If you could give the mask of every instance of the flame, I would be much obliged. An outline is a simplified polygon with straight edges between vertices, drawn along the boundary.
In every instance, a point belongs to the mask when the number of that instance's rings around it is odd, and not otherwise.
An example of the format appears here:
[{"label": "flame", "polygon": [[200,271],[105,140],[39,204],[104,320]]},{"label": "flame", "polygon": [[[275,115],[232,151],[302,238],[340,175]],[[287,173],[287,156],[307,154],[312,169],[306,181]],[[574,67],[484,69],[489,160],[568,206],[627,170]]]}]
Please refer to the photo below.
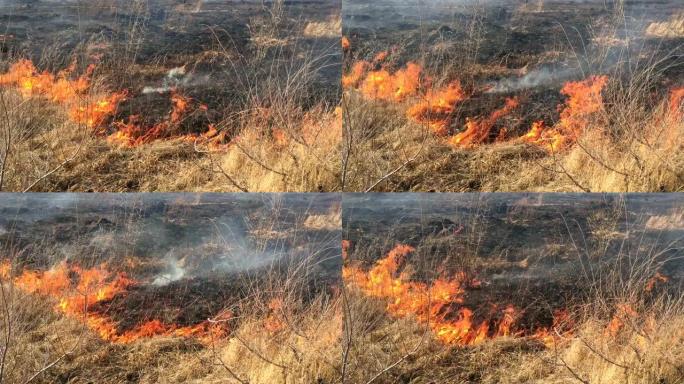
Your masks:
[{"label": "flame", "polygon": [[383,61],[388,57],[389,53],[388,51],[381,51],[373,58],[373,62],[378,63]]},{"label": "flame", "polygon": [[531,337],[542,341],[546,347],[552,349],[561,344],[565,338],[571,337],[573,333],[572,331],[575,325],[567,310],[562,309],[554,311],[552,325],[550,328],[541,328]]},{"label": "flame", "polygon": [[520,105],[517,98],[508,98],[503,107],[493,112],[491,115],[484,119],[478,120],[467,118],[465,130],[450,138],[448,142],[453,146],[458,147],[468,147],[480,144],[486,141],[489,137],[492,129],[496,122],[508,114]]},{"label": "flame", "polygon": [[461,86],[460,81],[454,81],[442,89],[428,91],[423,100],[414,105],[407,110],[407,116],[418,123],[427,124],[430,129],[438,135],[445,135],[447,132],[449,118],[448,117],[454,110],[456,104],[466,99],[467,97]]},{"label": "flame", "polygon": [[[166,119],[150,127],[145,127],[140,124],[140,117],[137,115],[130,115],[127,122],[120,121],[113,123],[116,131],[108,136],[107,140],[110,144],[128,147],[135,147],[165,138],[177,138],[193,140],[199,136],[193,135],[178,135],[173,132],[178,128],[183,119],[188,112],[192,99],[182,95],[175,91],[172,91],[170,100],[172,105],[171,111]],[[211,147],[217,147],[221,145],[218,141],[225,140],[225,134],[219,134],[214,126],[210,124],[207,130],[200,137],[208,140]],[[202,104],[197,106],[197,110],[205,110],[206,106]]]},{"label": "flame", "polygon": [[351,44],[349,40],[346,36],[342,36],[341,43],[342,48],[345,52],[346,51],[350,50],[351,46]]},{"label": "flame", "polygon": [[[401,318],[410,317],[430,328],[437,339],[447,344],[458,345],[470,345],[480,343],[486,340],[499,337],[522,336],[522,331],[513,331],[514,326],[522,312],[510,304],[501,309],[495,306],[489,319],[477,322],[473,310],[463,305],[467,289],[478,287],[481,282],[462,272],[450,278],[439,278],[430,283],[411,281],[406,271],[400,273],[400,268],[409,254],[416,250],[411,246],[399,244],[388,253],[386,257],[379,260],[367,272],[355,264],[347,263],[343,268],[343,277],[346,283],[359,289],[368,296],[387,300],[387,311],[390,315]],[[531,336],[546,343],[546,334],[539,333]]]},{"label": "flame", "polygon": [[523,141],[541,146],[550,152],[556,152],[572,145],[583,133],[586,127],[590,125],[595,114],[603,110],[603,101],[602,92],[608,81],[608,76],[591,76],[585,80],[574,82],[567,82],[560,92],[568,97],[560,113],[560,120],[553,129],[545,129],[541,122],[535,122],[529,132],[522,137]]},{"label": "flame", "polygon": [[629,318],[636,318],[639,314],[628,304],[618,304],[615,313],[613,317],[610,321],[605,331],[605,336],[616,337],[618,333],[625,325],[625,321]]},{"label": "flame", "polygon": [[270,312],[268,316],[264,319],[264,327],[271,333],[277,333],[285,328],[285,322],[282,317],[283,301],[281,298],[274,298],[269,301],[268,307]]},{"label": "flame", "polygon": [[75,63],[68,68],[60,72],[56,76],[46,71],[40,73],[30,60],[22,59],[11,65],[7,73],[0,75],[0,85],[15,86],[23,98],[42,97],[52,102],[66,107],[70,119],[79,124],[83,124],[89,128],[96,128],[103,124],[107,118],[114,114],[120,102],[126,98],[126,92],[97,95],[88,94],[91,90],[91,82],[90,78],[95,69],[95,65],[90,65],[83,75],[74,79],[69,78],[75,69]]},{"label": "flame", "polygon": [[349,240],[342,240],[342,257],[345,262],[348,258],[349,249],[351,244]]},{"label": "flame", "polygon": [[[129,96],[127,91],[93,94],[91,77],[95,69],[95,65],[90,65],[84,74],[74,79],[72,75],[76,67],[75,63],[55,76],[47,71],[39,72],[30,60],[24,59],[13,63],[7,72],[0,75],[0,86],[15,86],[23,98],[40,97],[58,105],[65,107],[69,120],[75,123],[84,125],[98,133],[104,133],[106,130],[104,126],[108,119],[115,115],[118,107]],[[139,125],[140,119],[137,115],[130,116],[127,122],[120,121],[113,123],[114,132],[107,137],[108,142],[115,145],[133,147],[164,138],[170,138],[189,110],[192,99],[173,91],[171,95],[172,108],[167,119],[151,127],[143,127]],[[203,135],[180,135],[181,139],[193,140],[199,137],[208,139],[209,148],[223,148],[226,135],[214,134],[210,125]],[[201,104],[196,108],[204,112],[208,109],[206,105]]]},{"label": "flame", "polygon": [[422,70],[421,66],[410,61],[405,67],[392,74],[388,71],[384,69],[368,72],[359,89],[364,96],[371,99],[377,99],[389,101],[401,101],[407,97],[415,95],[417,93],[420,83],[420,77]]},{"label": "flame", "polygon": [[669,101],[668,105],[670,114],[673,120],[680,120],[684,118],[684,109],[683,105],[684,99],[684,86],[679,88],[675,88],[670,91]]},{"label": "flame", "polygon": [[370,65],[367,61],[357,61],[352,67],[349,73],[342,76],[342,86],[345,88],[350,88],[358,86],[359,83],[363,77]]},{"label": "flame", "polygon": [[669,277],[666,276],[662,274],[658,271],[656,271],[656,272],[652,278],[648,280],[645,287],[645,291],[647,292],[651,292],[655,287],[658,283],[665,283],[669,281]]},{"label": "flame", "polygon": [[193,337],[205,343],[228,335],[226,327],[207,321],[191,326],[180,327],[174,324],[165,324],[158,320],[150,320],[122,333],[118,331],[117,325],[111,318],[94,308],[96,304],[110,301],[118,295],[125,295],[129,287],[139,283],[127,277],[126,273],[113,273],[108,270],[106,263],[93,268],[83,268],[77,265],[69,265],[63,262],[46,271],[25,270],[12,278],[9,260],[4,260],[0,265],[0,276],[6,279],[11,278],[15,286],[28,293],[49,297],[55,300],[55,311],[84,322],[87,327],[99,335],[102,339],[115,343],[129,343],[142,338],[157,336]]}]

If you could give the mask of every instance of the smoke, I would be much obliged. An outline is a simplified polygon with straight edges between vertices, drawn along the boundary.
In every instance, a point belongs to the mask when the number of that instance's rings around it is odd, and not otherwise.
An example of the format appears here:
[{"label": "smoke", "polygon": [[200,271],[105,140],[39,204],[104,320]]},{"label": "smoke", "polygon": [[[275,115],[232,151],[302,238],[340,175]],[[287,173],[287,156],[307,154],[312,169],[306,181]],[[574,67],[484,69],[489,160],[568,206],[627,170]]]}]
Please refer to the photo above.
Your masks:
[{"label": "smoke", "polygon": [[143,94],[156,93],[164,93],[188,84],[192,79],[192,74],[186,74],[186,70],[184,66],[174,68],[168,71],[166,77],[162,81],[162,85],[158,87],[153,87],[147,86],[143,88],[142,92]]},{"label": "smoke", "polygon": [[143,94],[158,93],[165,93],[177,89],[192,86],[201,86],[209,83],[210,77],[209,75],[197,76],[192,73],[187,73],[184,66],[174,68],[168,71],[167,75],[162,80],[162,86],[145,86],[142,91]]},{"label": "smoke", "polygon": [[574,77],[579,73],[579,69],[562,69],[558,70],[550,67],[541,67],[543,68],[534,69],[521,77],[511,77],[500,80],[492,84],[492,88],[487,91],[489,93],[504,93],[513,92],[543,86],[549,86],[558,84],[566,81]]}]

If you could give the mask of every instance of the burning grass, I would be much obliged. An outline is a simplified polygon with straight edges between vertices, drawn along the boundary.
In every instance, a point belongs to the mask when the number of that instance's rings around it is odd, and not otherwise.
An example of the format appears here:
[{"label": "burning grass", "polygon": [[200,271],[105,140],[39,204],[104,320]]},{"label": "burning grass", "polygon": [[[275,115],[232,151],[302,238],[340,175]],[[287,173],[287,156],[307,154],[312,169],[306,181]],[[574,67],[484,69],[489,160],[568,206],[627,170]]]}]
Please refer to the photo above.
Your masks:
[{"label": "burning grass", "polygon": [[[333,196],[313,195],[176,195],[149,194],[124,196],[59,194],[44,198],[39,195],[11,196],[0,205],[0,242],[4,253],[0,269],[0,300],[3,340],[0,380],[15,383],[24,381],[51,383],[56,381],[117,383],[198,382],[332,382],[340,376],[339,346],[342,318],[339,279],[339,204]],[[21,212],[11,218],[9,212]]]},{"label": "burning grass", "polygon": [[[10,349],[6,352],[3,378],[8,382],[25,382],[49,383],[67,379],[75,383],[98,382],[107,383],[134,382],[138,383],[181,382],[301,382],[330,381],[339,375],[339,337],[342,317],[338,300],[322,296],[296,310],[293,302],[269,312],[255,310],[245,311],[239,320],[227,318],[233,327],[230,334],[204,340],[179,334],[179,327],[173,332],[156,332],[138,333],[137,338],[124,343],[107,341],[91,329],[92,317],[81,319],[51,310],[54,302],[40,295],[30,294],[14,285],[3,282],[4,299],[1,304],[11,317],[12,330],[9,334]],[[279,322],[275,329],[267,324],[274,319]],[[223,327],[225,323],[218,322],[218,326]],[[11,331],[3,326],[3,332]]]},{"label": "burning grass", "polygon": [[[412,211],[410,200],[398,204],[384,203],[367,206],[360,200],[349,204],[356,208],[346,220],[352,240],[343,241],[345,263],[343,274],[349,303],[346,313],[345,337],[349,358],[350,381],[389,383],[400,381],[411,383],[448,382],[515,383],[527,382],[548,383],[598,383],[651,382],[676,383],[682,380],[683,331],[671,326],[684,320],[684,304],[681,298],[681,231],[654,229],[648,216],[642,219],[624,218],[635,213],[617,201],[613,207],[592,205],[589,201],[560,203],[563,219],[557,223],[543,205],[506,206],[500,199],[491,211],[486,204],[472,207],[459,198],[457,210],[449,201],[414,203],[421,207]],[[387,239],[372,239],[388,232],[413,243],[388,246]],[[585,225],[574,216],[585,209],[593,211]],[[382,214],[384,224],[366,222],[368,214]],[[554,226],[573,221],[558,238]],[[402,217],[390,225],[395,213]],[[377,256],[378,249],[389,250]],[[394,211],[399,205],[409,208]]]},{"label": "burning grass", "polygon": [[[145,47],[145,53],[131,58],[125,54],[138,35],[164,37],[173,31],[148,28],[159,23],[152,4],[131,9],[144,23],[130,26],[116,24],[116,28],[132,28],[123,42],[119,35],[108,38],[98,37],[74,48],[66,68],[59,63],[67,57],[56,57],[52,63],[44,46],[41,56],[11,51],[3,60],[4,71],[0,76],[2,91],[0,106],[5,120],[2,136],[0,190],[17,191],[326,191],[338,189],[338,154],[341,137],[341,121],[336,92],[315,86],[330,80],[337,54],[329,52],[339,39],[331,35],[339,25],[339,11],[328,6],[311,10],[302,18],[297,4],[288,5],[278,1],[268,6],[235,9],[243,19],[216,19],[217,25],[202,23],[203,28],[189,27],[182,36],[204,42],[187,46],[185,40],[179,42],[181,51],[160,52],[166,59],[161,62],[151,54],[157,47]],[[200,11],[174,8],[167,17],[170,24],[179,22],[175,17],[190,13],[192,18],[213,20],[213,14],[202,12],[201,8],[222,6],[198,4]],[[257,38],[273,39],[284,42],[276,47]],[[69,8],[59,9],[69,21]],[[316,21],[327,11],[326,21]],[[102,19],[116,16],[103,12]],[[112,12],[125,12],[113,6]],[[204,51],[192,53],[200,46]]]},{"label": "burning grass", "polygon": [[[623,22],[628,7],[578,10],[573,20],[562,21],[569,5],[559,1],[544,8],[544,12],[516,11],[510,14],[485,5],[443,4],[453,10],[458,22],[438,13],[421,23],[409,16],[404,26],[384,26],[382,41],[371,37],[376,26],[371,17],[381,17],[387,3],[373,7],[350,7],[350,15],[373,15],[366,21],[353,22],[344,39],[345,67],[342,83],[344,88],[346,189],[352,191],[587,191],[681,191],[681,159],[676,153],[682,141],[681,59],[681,39],[654,35],[645,24],[626,28]],[[546,41],[545,34],[564,33],[567,41]],[[635,64],[629,67],[615,57],[632,57]],[[424,11],[437,11],[426,5]]]}]

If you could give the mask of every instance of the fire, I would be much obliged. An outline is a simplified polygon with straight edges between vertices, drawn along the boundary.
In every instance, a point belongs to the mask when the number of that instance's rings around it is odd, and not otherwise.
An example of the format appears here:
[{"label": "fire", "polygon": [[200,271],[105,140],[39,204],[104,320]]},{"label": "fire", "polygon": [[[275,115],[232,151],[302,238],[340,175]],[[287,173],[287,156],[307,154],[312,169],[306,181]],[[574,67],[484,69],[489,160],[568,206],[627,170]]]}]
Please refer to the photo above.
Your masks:
[{"label": "fire", "polygon": [[28,293],[49,297],[56,302],[54,309],[68,317],[80,320],[103,339],[115,343],[129,343],[142,338],[158,336],[193,337],[205,342],[224,337],[227,333],[226,328],[208,321],[191,326],[182,327],[174,324],[165,324],[158,320],[150,320],[122,333],[118,331],[117,324],[102,311],[97,309],[97,304],[109,302],[118,295],[125,295],[128,288],[139,283],[129,278],[125,273],[111,273],[105,263],[93,268],[83,268],[77,265],[69,265],[63,262],[46,271],[23,270],[18,276],[12,276],[10,263],[6,260],[0,264],[0,276],[5,279],[11,279],[16,287]]},{"label": "fire", "polygon": [[[438,340],[450,345],[471,345],[480,343],[486,340],[499,337],[522,336],[523,331],[514,331],[515,324],[522,312],[511,304],[501,308],[496,306],[492,309],[489,318],[478,322],[473,310],[464,305],[467,290],[480,286],[480,281],[469,277],[466,273],[460,273],[450,278],[440,278],[430,283],[411,281],[406,271],[401,272],[400,268],[409,254],[415,251],[413,247],[400,244],[391,250],[385,258],[378,260],[370,270],[365,271],[358,266],[349,263],[343,267],[343,277],[346,283],[359,289],[366,295],[386,300],[388,313],[393,316],[402,318],[413,317],[420,323],[428,326]],[[546,343],[548,334],[538,333],[531,336]]]},{"label": "fire", "polygon": [[[110,144],[128,147],[134,147],[150,143],[157,140],[169,138],[178,138],[192,140],[198,138],[196,135],[179,135],[175,133],[179,127],[180,124],[189,111],[192,99],[182,95],[175,91],[171,91],[171,111],[166,119],[149,127],[143,126],[140,122],[140,117],[137,115],[130,115],[127,122],[120,121],[113,123],[116,131],[108,136],[107,140]],[[199,138],[207,140],[210,147],[218,148],[223,144],[218,142],[226,139],[225,133],[219,133],[215,126],[210,124],[206,132],[200,135]],[[196,109],[204,111],[207,107],[201,104]]]},{"label": "fire", "polygon": [[363,77],[370,65],[367,61],[357,61],[352,67],[349,73],[342,76],[342,87],[347,88],[356,87],[359,83]]},{"label": "fire", "polygon": [[462,132],[450,138],[448,143],[456,147],[468,147],[480,144],[486,141],[489,137],[492,129],[496,122],[508,114],[519,106],[518,98],[508,98],[503,107],[495,111],[489,117],[479,120],[467,118],[466,121],[466,129]]},{"label": "fire", "polygon": [[346,36],[342,36],[341,43],[342,48],[345,52],[346,51],[350,50],[351,46],[351,44],[349,40]]},{"label": "fire", "polygon": [[415,95],[417,93],[420,83],[420,77],[422,70],[421,66],[410,61],[405,67],[392,74],[388,71],[384,69],[368,72],[359,89],[364,96],[371,99],[377,99],[396,102],[401,101],[407,97]]},{"label": "fire", "polygon": [[[343,88],[354,88],[367,99],[380,100],[398,103],[407,103],[406,115],[410,120],[426,126],[438,136],[448,136],[451,118],[457,104],[469,98],[457,80],[442,89],[432,89],[421,95],[420,89],[423,83],[430,83],[430,78],[422,74],[423,68],[418,63],[409,62],[405,67],[393,73],[385,68],[370,70],[388,57],[388,51],[380,51],[371,62],[362,60],[354,63],[347,74],[342,77]],[[567,148],[576,142],[588,126],[593,124],[597,114],[603,110],[603,99],[602,92],[608,82],[608,76],[591,76],[583,81],[566,82],[560,92],[567,97],[565,104],[560,107],[560,120],[552,127],[547,127],[543,121],[534,122],[529,131],[517,140],[539,146],[550,152],[556,152]],[[464,131],[448,138],[447,143],[454,147],[471,147],[487,142],[497,121],[510,113],[519,106],[517,98],[508,98],[503,107],[491,113],[488,117],[479,119],[467,117]],[[684,87],[672,91],[669,110],[681,117],[681,103],[684,98]],[[508,129],[502,128],[493,142],[506,142]],[[416,96],[421,96],[422,100],[414,101]]]},{"label": "fire", "polygon": [[446,87],[442,89],[428,91],[423,100],[409,108],[406,115],[411,119],[419,123],[427,124],[430,129],[438,135],[446,135],[449,121],[449,116],[454,110],[456,104],[466,99],[467,97],[461,86],[460,82],[454,81]]},{"label": "fire", "polygon": [[665,283],[669,281],[669,277],[666,276],[657,271],[652,278],[648,280],[645,287],[645,291],[647,292],[651,292],[655,287],[658,283]]},{"label": "fire", "polygon": [[378,63],[383,61],[388,57],[389,53],[388,51],[381,51],[374,57],[373,62]]},{"label": "fire", "polygon": [[628,304],[618,304],[616,310],[615,314],[608,324],[608,325],[605,331],[605,336],[616,337],[619,331],[624,327],[625,323],[628,319],[632,319],[637,317],[638,313]]},{"label": "fire", "polygon": [[12,64],[7,73],[0,75],[0,85],[16,86],[23,98],[42,97],[52,102],[66,107],[70,119],[79,124],[83,124],[89,128],[97,128],[116,112],[119,103],[127,97],[125,92],[97,95],[90,94],[92,86],[90,78],[95,69],[94,65],[89,66],[83,75],[74,79],[69,78],[75,69],[75,64],[60,72],[56,76],[46,71],[40,73],[31,61],[25,59]]},{"label": "fire", "polygon": [[676,88],[671,91],[670,94],[668,106],[669,106],[669,111],[671,115],[674,120],[681,120],[684,116],[684,108],[683,104],[684,100],[684,87],[679,87],[681,88]]},{"label": "fire", "polygon": [[[128,96],[128,91],[93,93],[91,77],[95,69],[94,65],[89,66],[84,74],[74,79],[72,75],[76,68],[75,64],[55,75],[45,71],[39,72],[31,61],[24,59],[12,64],[6,74],[0,74],[0,85],[16,87],[23,98],[40,97],[65,108],[70,121],[81,124],[98,133],[105,133],[107,120],[116,114],[118,107]],[[127,122],[119,121],[111,125],[116,130],[107,137],[107,141],[112,144],[131,147],[151,142],[159,139],[172,137],[175,133],[173,129],[177,128],[189,111],[192,100],[174,91],[170,94],[172,107],[167,119],[150,127],[140,126],[140,117],[132,114]],[[191,140],[198,138],[206,139],[210,148],[223,148],[226,136],[213,131],[215,127],[210,126],[203,135],[181,135],[180,138]],[[207,105],[199,105],[196,109],[206,111]]]},{"label": "fire", "polygon": [[264,323],[264,327],[271,333],[276,333],[284,329],[286,324],[284,320],[282,315],[283,307],[283,300],[280,298],[274,298],[270,300],[268,306],[270,314],[265,318]]},{"label": "fire", "polygon": [[529,132],[522,137],[523,141],[541,146],[550,152],[556,152],[574,144],[583,133],[586,127],[592,124],[595,114],[603,110],[603,101],[602,92],[608,81],[608,76],[592,76],[585,80],[566,83],[560,92],[568,97],[560,113],[560,120],[552,129],[545,129],[543,122],[535,122]]}]

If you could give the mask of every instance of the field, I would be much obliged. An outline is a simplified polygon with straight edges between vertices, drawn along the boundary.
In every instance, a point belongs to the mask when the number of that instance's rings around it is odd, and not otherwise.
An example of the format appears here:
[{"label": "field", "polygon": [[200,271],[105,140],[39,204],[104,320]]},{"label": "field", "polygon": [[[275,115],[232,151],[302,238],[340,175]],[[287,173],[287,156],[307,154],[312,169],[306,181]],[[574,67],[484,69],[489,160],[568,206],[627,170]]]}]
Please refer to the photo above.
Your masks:
[{"label": "field", "polygon": [[339,84],[342,54],[339,45],[341,22],[339,1],[243,1],[239,2],[170,0],[26,1],[10,0],[0,3],[0,16],[3,32],[0,38],[0,110],[3,122],[0,137],[0,191],[86,191],[109,192],[153,191],[331,191],[339,189],[339,143],[341,139]]},{"label": "field", "polygon": [[680,195],[515,194],[487,195],[382,194],[371,198],[361,195],[345,195],[343,217],[344,263],[343,272],[347,301],[343,342],[350,383],[680,383],[684,378],[684,346],[682,289],[684,282],[684,263],[681,245],[684,226]]},{"label": "field", "polygon": [[351,0],[343,8],[344,88],[343,180],[346,191],[415,192],[521,191],[560,192],[653,192],[682,190],[682,111],[684,88],[684,9],[679,1],[593,1],[553,0],[400,2]]},{"label": "field", "polygon": [[330,383],[339,376],[342,317],[339,294],[341,262],[340,199],[332,195],[229,195],[194,194],[114,195],[29,194],[6,196],[0,204],[0,241],[2,252],[0,271],[1,342],[0,383],[240,383],[307,382]]}]

